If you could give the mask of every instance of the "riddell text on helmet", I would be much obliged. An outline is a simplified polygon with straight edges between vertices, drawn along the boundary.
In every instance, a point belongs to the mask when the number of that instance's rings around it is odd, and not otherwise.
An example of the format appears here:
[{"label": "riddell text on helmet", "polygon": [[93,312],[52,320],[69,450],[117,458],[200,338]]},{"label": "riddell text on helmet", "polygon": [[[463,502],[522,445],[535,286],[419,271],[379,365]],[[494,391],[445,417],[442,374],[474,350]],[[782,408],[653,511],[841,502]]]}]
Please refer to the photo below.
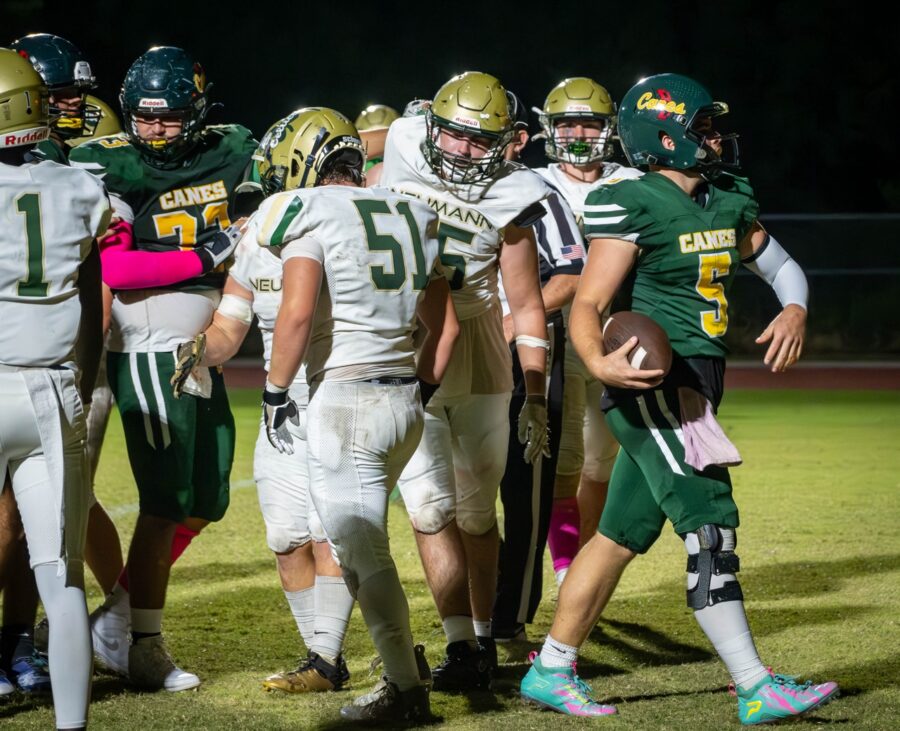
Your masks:
[{"label": "riddell text on helmet", "polygon": [[49,136],[49,128],[45,127],[39,127],[10,134],[4,135],[2,139],[2,147],[8,147],[18,146],[45,141]]}]

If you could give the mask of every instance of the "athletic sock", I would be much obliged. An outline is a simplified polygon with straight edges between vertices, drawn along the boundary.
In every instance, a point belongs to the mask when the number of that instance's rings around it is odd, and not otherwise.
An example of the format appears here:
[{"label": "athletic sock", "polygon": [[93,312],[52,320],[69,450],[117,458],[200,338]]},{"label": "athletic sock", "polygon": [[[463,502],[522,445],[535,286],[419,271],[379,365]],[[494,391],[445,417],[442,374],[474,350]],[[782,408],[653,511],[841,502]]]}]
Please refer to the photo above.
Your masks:
[{"label": "athletic sock", "polygon": [[567,668],[572,666],[577,660],[578,648],[573,646],[569,646],[554,639],[548,634],[541,650],[540,656],[541,664],[546,668]]},{"label": "athletic sock", "polygon": [[315,607],[315,588],[311,586],[307,588],[292,592],[288,591],[284,592],[299,632],[307,649],[311,649],[314,633]]},{"label": "athletic sock", "polygon": [[473,627],[476,637],[481,638],[492,638],[492,620],[483,621],[473,620]]},{"label": "athletic sock", "polygon": [[140,639],[147,637],[161,634],[161,626],[163,611],[162,609],[149,609],[131,608],[131,614],[132,636],[135,642]]},{"label": "athletic sock", "polygon": [[[170,565],[174,564],[181,556],[196,536],[199,535],[199,531],[194,531],[180,524],[177,525],[174,533],[170,550]],[[129,591],[128,568],[126,564],[123,569],[117,581],[117,587],[121,586],[127,594]],[[111,593],[115,593],[115,589]]]},{"label": "athletic sock", "polygon": [[554,500],[550,519],[548,538],[548,544],[558,584],[561,584],[568,569],[579,549],[579,541],[580,521],[577,501],[575,497]]},{"label": "athletic sock", "polygon": [[447,645],[460,641],[467,641],[471,647],[475,648],[476,636],[472,617],[467,615],[451,615],[442,619],[443,628],[447,639]]},{"label": "athletic sock", "polygon": [[[387,678],[397,685],[401,692],[421,685],[414,651],[409,619],[408,604],[395,567],[377,572],[359,585],[357,597],[363,617],[368,627],[374,646],[382,658]],[[468,628],[472,633],[471,618],[467,618]]]},{"label": "athletic sock", "polygon": [[310,648],[334,664],[341,653],[342,647],[354,601],[347,588],[342,576],[315,576],[315,609],[314,634]]}]

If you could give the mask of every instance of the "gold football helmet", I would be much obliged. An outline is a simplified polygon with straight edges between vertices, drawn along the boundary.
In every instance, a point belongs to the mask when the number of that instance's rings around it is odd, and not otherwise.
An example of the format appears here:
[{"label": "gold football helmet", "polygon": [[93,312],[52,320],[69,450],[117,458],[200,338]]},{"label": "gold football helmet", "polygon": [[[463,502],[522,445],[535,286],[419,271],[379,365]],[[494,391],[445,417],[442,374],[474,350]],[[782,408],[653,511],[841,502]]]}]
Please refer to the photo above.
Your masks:
[{"label": "gold football helmet", "polygon": [[85,105],[93,107],[98,110],[96,118],[87,120],[86,127],[86,135],[72,138],[66,139],[67,144],[74,147],[92,139],[121,133],[123,129],[118,117],[111,107],[102,100],[88,93],[85,97]]},{"label": "gold football helmet", "polygon": [[[513,138],[513,124],[509,111],[506,91],[497,78],[481,72],[466,72],[452,78],[439,89],[426,113],[426,130],[425,151],[427,160],[436,174],[446,180],[457,183],[474,183],[486,180],[496,174],[503,162],[503,152]],[[464,135],[477,140],[476,147],[483,148],[484,154],[480,156],[450,152],[441,148],[441,134],[444,130],[457,137]]]},{"label": "gold football helmet", "polygon": [[400,117],[399,112],[392,107],[380,104],[371,104],[360,113],[355,121],[355,126],[358,131],[362,131],[385,128],[389,127],[392,122]]},{"label": "gold football helmet", "polygon": [[321,107],[307,107],[295,111],[273,125],[264,136],[253,158],[257,162],[262,188],[266,196],[286,190],[313,187],[339,162],[361,179],[365,160],[365,150],[354,125],[342,114],[332,109]]},{"label": "gold football helmet", "polygon": [[0,48],[0,148],[16,147],[36,144],[49,138],[49,115],[48,90],[43,80],[27,58],[10,49]]},{"label": "gold football helmet", "polygon": [[[545,140],[545,153],[551,160],[578,165],[584,165],[604,160],[612,154],[612,139],[616,123],[616,106],[605,88],[590,78],[575,77],[564,80],[551,90],[546,99],[543,108],[537,111]],[[581,121],[601,124],[599,135],[577,135],[561,132],[557,125],[565,120],[571,122]]]}]

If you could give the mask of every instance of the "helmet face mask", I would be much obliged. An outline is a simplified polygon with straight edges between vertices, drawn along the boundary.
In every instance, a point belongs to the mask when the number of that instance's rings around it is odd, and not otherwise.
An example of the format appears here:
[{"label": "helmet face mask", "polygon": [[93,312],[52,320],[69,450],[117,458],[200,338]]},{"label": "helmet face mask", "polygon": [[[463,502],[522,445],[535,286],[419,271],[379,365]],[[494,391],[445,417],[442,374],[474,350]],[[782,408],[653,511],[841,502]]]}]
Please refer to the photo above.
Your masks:
[{"label": "helmet face mask", "polygon": [[[514,138],[513,122],[510,116],[507,92],[495,77],[479,72],[466,72],[454,77],[440,88],[426,112],[426,135],[423,150],[426,159],[435,174],[447,182],[459,185],[470,185],[488,181],[498,173],[504,163],[504,151]],[[482,154],[472,154],[473,149]]]},{"label": "helmet face mask", "polygon": [[357,183],[362,183],[365,160],[365,150],[356,128],[346,117],[332,109],[317,107],[308,107],[296,111],[276,123],[266,132],[254,156],[256,161],[264,194],[269,195],[291,189],[312,187],[322,184],[329,175],[339,168]]},{"label": "helmet face mask", "polygon": [[[713,129],[712,120],[728,113],[728,105],[722,102],[714,101],[705,87],[690,78],[675,74],[662,74],[641,80],[625,95],[619,115],[619,132],[625,154],[631,164],[636,167],[653,165],[679,170],[695,170],[708,180],[714,179],[724,170],[736,170],[739,165],[737,134],[720,134]],[[668,136],[673,142],[672,149],[663,147],[662,136]]]},{"label": "helmet face mask", "polygon": [[[585,77],[574,77],[561,81],[548,95],[542,109],[536,109],[542,129],[542,136],[545,140],[545,154],[550,160],[579,166],[592,165],[603,161],[612,155],[612,140],[616,125],[616,107],[607,90],[592,79]],[[592,127],[599,130],[599,135],[587,134],[575,135],[570,132],[580,121],[585,128]]]},{"label": "helmet face mask", "polygon": [[[182,49],[173,47],[154,47],[137,59],[127,71],[120,95],[120,100],[125,130],[132,142],[149,162],[161,164],[176,162],[185,156],[199,140],[210,107],[208,93],[212,85],[207,83],[203,67],[197,63]],[[177,135],[163,139],[147,139],[140,134],[137,126],[138,118],[163,120],[177,118],[181,120],[181,130]]]}]

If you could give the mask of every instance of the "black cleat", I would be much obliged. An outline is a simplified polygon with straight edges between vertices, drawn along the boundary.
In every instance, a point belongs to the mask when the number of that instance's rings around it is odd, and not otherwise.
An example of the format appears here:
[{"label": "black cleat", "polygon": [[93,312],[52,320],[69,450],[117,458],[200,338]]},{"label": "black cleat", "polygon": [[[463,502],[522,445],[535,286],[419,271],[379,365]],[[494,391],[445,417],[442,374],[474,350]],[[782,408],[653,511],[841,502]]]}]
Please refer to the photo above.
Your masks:
[{"label": "black cleat", "polygon": [[434,690],[445,692],[462,692],[474,690],[490,690],[493,676],[488,653],[481,647],[473,648],[468,641],[458,641],[446,645],[447,656],[432,672]]},{"label": "black cleat", "polygon": [[396,685],[388,681],[378,687],[371,693],[356,699],[352,704],[341,708],[340,715],[343,721],[363,724],[392,726],[424,724],[434,720],[430,708],[429,690],[423,685],[401,692]]},{"label": "black cleat", "polygon": [[485,637],[477,636],[476,639],[479,648],[484,652],[493,674],[496,675],[498,668],[498,663],[497,646],[495,640],[490,637]]}]

